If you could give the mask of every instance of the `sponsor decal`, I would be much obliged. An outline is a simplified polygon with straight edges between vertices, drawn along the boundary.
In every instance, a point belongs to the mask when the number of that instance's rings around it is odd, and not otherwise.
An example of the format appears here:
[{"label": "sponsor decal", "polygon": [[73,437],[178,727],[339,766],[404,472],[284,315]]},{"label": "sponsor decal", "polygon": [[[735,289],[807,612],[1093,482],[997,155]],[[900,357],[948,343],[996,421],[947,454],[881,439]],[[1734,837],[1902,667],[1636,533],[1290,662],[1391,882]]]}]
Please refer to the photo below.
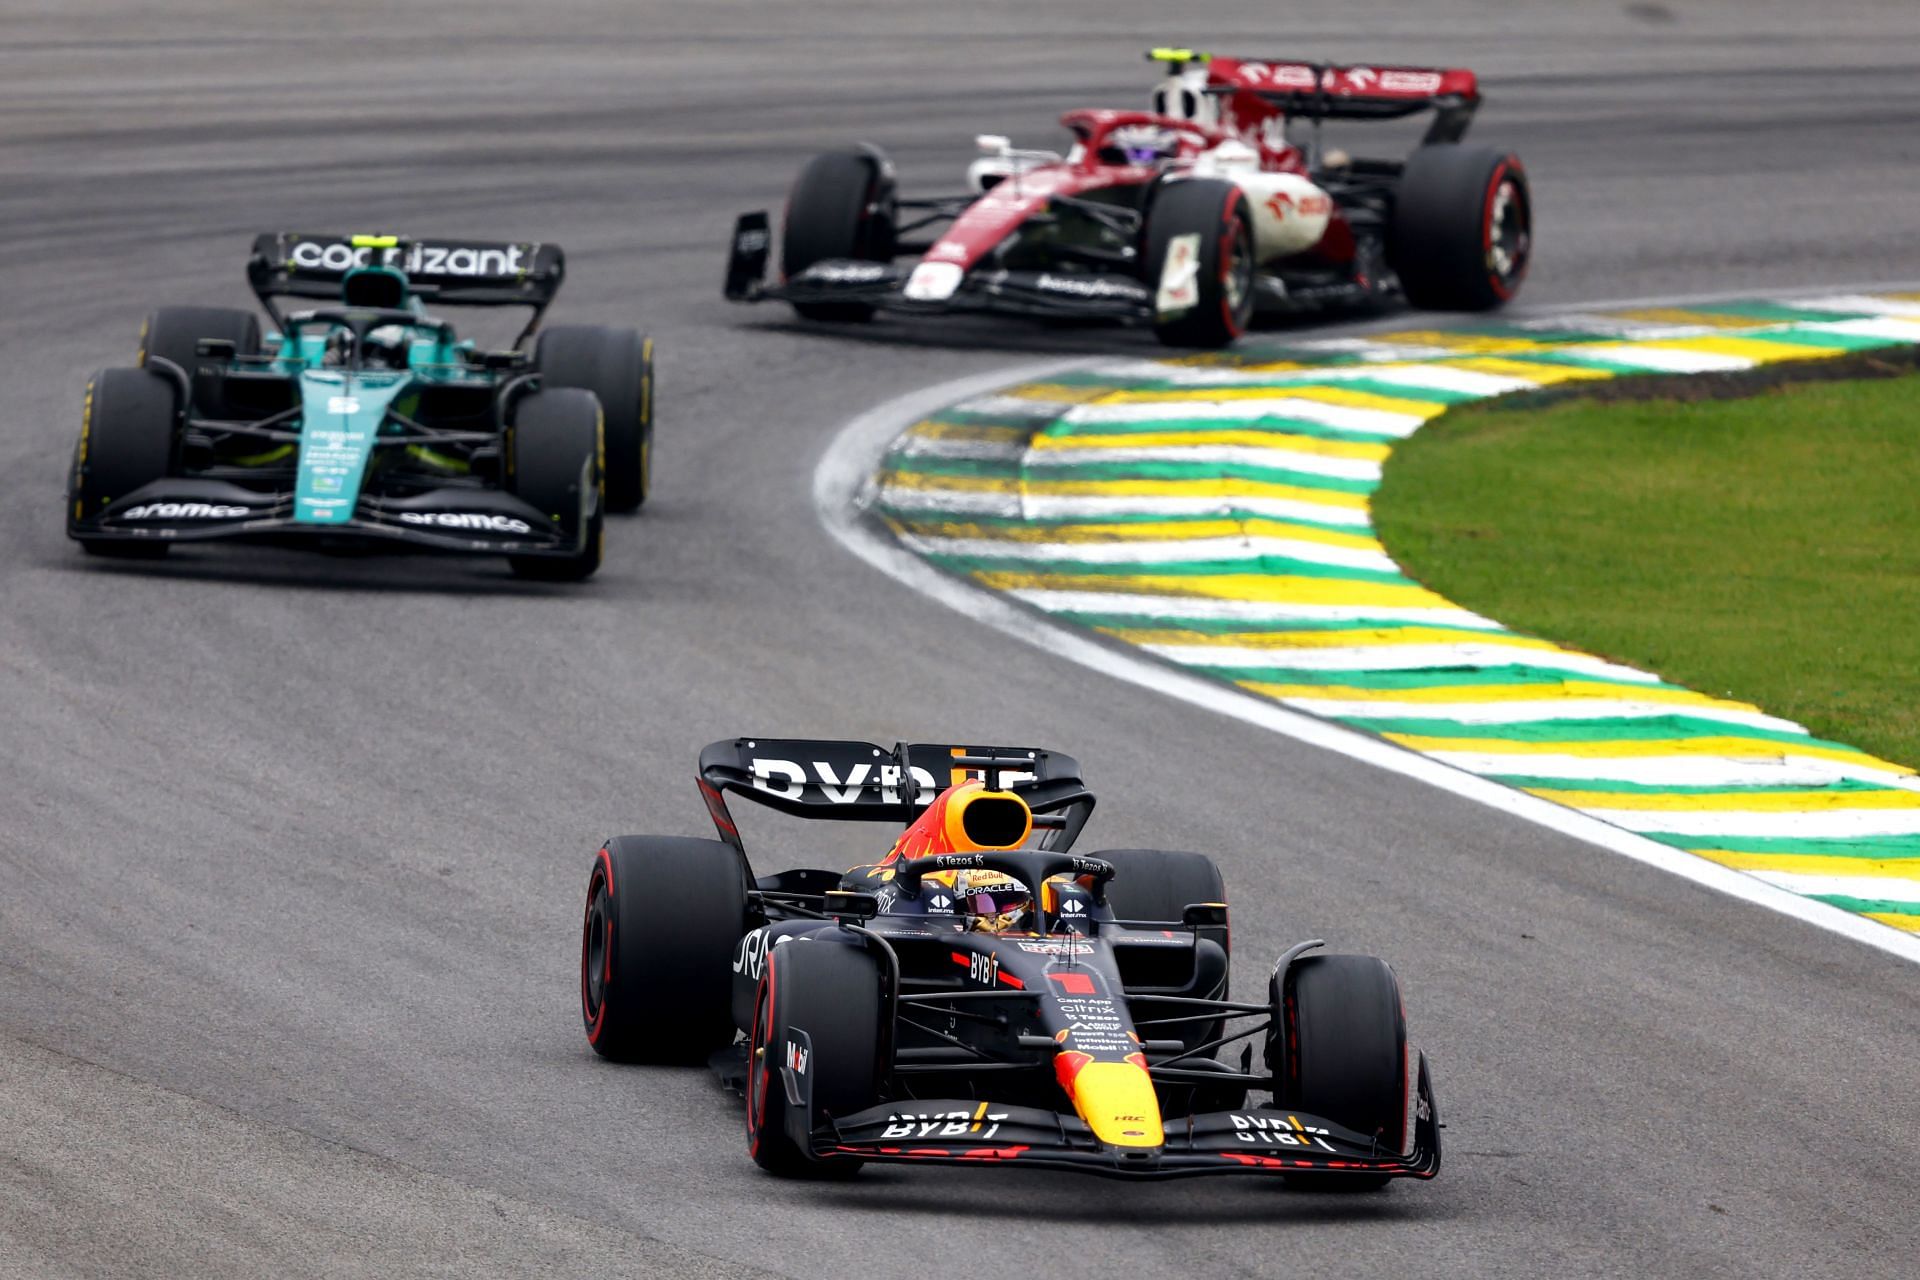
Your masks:
[{"label": "sponsor decal", "polygon": [[996,954],[975,952],[964,955],[952,952],[955,962],[966,965],[969,969],[969,978],[986,986],[994,986],[999,976],[999,958]]},{"label": "sponsor decal", "polygon": [[1411,71],[1385,71],[1380,74],[1379,85],[1381,91],[1430,94],[1439,92],[1442,84],[1442,76],[1435,72]]},{"label": "sponsor decal", "polygon": [[[898,765],[857,763],[850,766],[844,778],[838,776],[829,761],[804,762],[756,757],[749,761],[753,789],[792,800],[818,795],[835,804],[853,804],[877,791],[883,804],[898,804],[901,798],[901,777]],[[912,770],[919,804],[927,804],[937,797],[939,788],[932,772],[915,765]]]},{"label": "sponsor decal", "polygon": [[498,514],[470,512],[409,512],[400,513],[400,520],[405,524],[509,534],[527,534],[533,530],[528,523],[517,518]]},{"label": "sponsor decal", "polygon": [[1115,280],[1092,276],[1065,275],[1042,273],[1033,281],[1036,289],[1090,298],[1116,298],[1134,300],[1141,297],[1142,289],[1131,282]]},{"label": "sponsor decal", "polygon": [[968,257],[968,249],[964,244],[948,240],[942,240],[934,245],[924,256],[923,260],[933,262],[964,263]]},{"label": "sponsor decal", "polygon": [[488,277],[521,275],[525,269],[523,248],[518,245],[491,247],[452,247],[418,243],[402,246],[354,245],[340,241],[325,243],[302,239],[293,246],[288,257],[294,268],[340,272],[377,265],[395,267],[412,276]]},{"label": "sponsor decal", "polygon": [[327,412],[335,414],[348,415],[355,414],[360,411],[360,402],[357,398],[349,396],[333,396],[328,398],[327,407]]},{"label": "sponsor decal", "polygon": [[1085,904],[1078,899],[1068,898],[1060,902],[1059,913],[1065,916],[1077,916],[1083,914],[1086,909]]},{"label": "sponsor decal", "polygon": [[923,261],[914,269],[904,289],[905,298],[916,301],[945,301],[956,292],[964,277],[964,270],[954,263]]},{"label": "sponsor decal", "polygon": [[889,266],[880,263],[828,262],[809,266],[801,275],[801,280],[835,283],[868,283],[883,279],[889,273]]},{"label": "sponsor decal", "polygon": [[764,975],[770,947],[788,942],[789,938],[783,934],[776,940],[771,940],[770,930],[764,927],[745,934],[735,949],[732,964],[733,972],[756,982]]},{"label": "sponsor decal", "polygon": [[1264,201],[1264,205],[1277,221],[1284,222],[1291,218],[1323,218],[1331,215],[1333,205],[1331,197],[1321,192],[1303,193],[1297,199],[1282,189],[1273,193]]},{"label": "sponsor decal", "polygon": [[1415,1111],[1417,1120],[1424,1122],[1431,1119],[1431,1108],[1425,1095],[1416,1096]]},{"label": "sponsor decal", "polygon": [[1066,939],[1052,939],[1035,941],[1016,940],[1015,945],[1022,951],[1035,954],[1067,956],[1091,953],[1095,949],[1092,943]]},{"label": "sponsor decal", "polygon": [[1270,64],[1258,62],[1242,62],[1240,66],[1241,75],[1249,83],[1308,89],[1316,88],[1316,80],[1312,68],[1298,64]]},{"label": "sponsor decal", "polygon": [[1173,237],[1168,246],[1155,302],[1156,310],[1161,317],[1170,317],[1192,309],[1199,303],[1199,250],[1201,235],[1196,232]]},{"label": "sponsor decal", "polygon": [[961,1110],[935,1113],[892,1113],[888,1115],[882,1139],[923,1139],[931,1137],[949,1138],[971,1136],[987,1139],[994,1137],[999,1124],[1008,1118],[1008,1112],[988,1112],[988,1104],[982,1102],[972,1111]]},{"label": "sponsor decal", "polygon": [[735,243],[737,252],[744,254],[756,253],[766,249],[770,242],[770,232],[762,228],[753,228],[740,232],[736,237]]},{"label": "sponsor decal", "polygon": [[949,894],[936,890],[929,898],[928,907],[929,911],[940,913],[952,913],[954,906],[954,900]]},{"label": "sponsor decal", "polygon": [[158,502],[137,506],[117,515],[119,519],[140,520],[230,519],[249,515],[249,509],[243,506],[197,502]]},{"label": "sponsor decal", "polygon": [[810,1058],[810,1050],[788,1039],[786,1043],[786,1065],[798,1075],[802,1076],[806,1075]]},{"label": "sponsor decal", "polygon": [[1324,1128],[1303,1125],[1295,1116],[1288,1116],[1233,1113],[1228,1117],[1234,1128],[1237,1141],[1253,1145],[1292,1147],[1305,1147],[1316,1145],[1330,1152],[1337,1150],[1324,1140],[1329,1131]]}]

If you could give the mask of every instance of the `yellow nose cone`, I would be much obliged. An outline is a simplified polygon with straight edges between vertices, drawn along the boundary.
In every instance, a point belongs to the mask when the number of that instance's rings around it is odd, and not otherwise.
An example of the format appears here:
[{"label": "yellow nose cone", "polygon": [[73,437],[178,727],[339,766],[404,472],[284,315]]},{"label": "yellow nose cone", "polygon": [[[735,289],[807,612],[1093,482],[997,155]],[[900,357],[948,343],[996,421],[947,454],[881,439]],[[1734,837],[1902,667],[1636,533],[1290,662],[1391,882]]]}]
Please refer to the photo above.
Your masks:
[{"label": "yellow nose cone", "polygon": [[1081,1067],[1073,1078],[1073,1097],[1077,1111],[1098,1140],[1113,1147],[1154,1148],[1164,1145],[1164,1134],[1156,1095],[1147,1071],[1133,1062],[1091,1062]]}]

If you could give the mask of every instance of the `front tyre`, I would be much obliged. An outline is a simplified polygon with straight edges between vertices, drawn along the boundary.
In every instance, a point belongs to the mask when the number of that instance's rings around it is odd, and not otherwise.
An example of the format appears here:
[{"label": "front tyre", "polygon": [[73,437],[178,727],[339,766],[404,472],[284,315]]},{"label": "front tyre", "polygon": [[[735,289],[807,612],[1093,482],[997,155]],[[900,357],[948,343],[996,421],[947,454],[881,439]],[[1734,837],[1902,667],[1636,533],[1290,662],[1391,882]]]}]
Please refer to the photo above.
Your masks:
[{"label": "front tyre", "polygon": [[1246,331],[1253,311],[1255,258],[1250,210],[1243,192],[1233,183],[1211,179],[1188,179],[1170,183],[1157,192],[1147,216],[1142,262],[1145,284],[1155,292],[1155,331],[1164,345],[1217,350],[1230,345]]},{"label": "front tyre", "polygon": [[651,339],[630,328],[590,325],[554,325],[539,332],[531,359],[540,376],[542,389],[578,388],[593,392],[601,402],[606,440],[606,504],[609,511],[622,514],[642,507],[650,489],[651,446],[653,438],[654,377]]},{"label": "front tyre", "polygon": [[[791,190],[783,228],[781,259],[782,280],[790,281],[816,262],[835,260],[892,262],[895,244],[894,192],[882,161],[864,150],[818,154],[804,167]],[[874,305],[860,302],[794,302],[794,311],[805,319],[833,322],[860,322],[872,319]]]},{"label": "front tyre", "polygon": [[543,581],[580,581],[594,574],[601,562],[604,536],[603,443],[602,413],[599,401],[590,391],[569,388],[533,392],[518,401],[509,433],[509,490],[552,519],[580,549],[568,556],[509,556],[510,569],[518,576]]},{"label": "front tyre", "polygon": [[595,854],[588,884],[581,953],[581,1007],[588,1042],[600,1056],[617,1061],[699,1062],[734,1039],[730,1002],[733,951],[747,926],[747,891],[739,857],[730,847],[716,840],[654,836],[625,836],[612,839]]},{"label": "front tyre", "polygon": [[[879,1052],[884,1011],[882,967],[863,946],[828,935],[799,939],[771,948],[757,998],[750,1043],[747,1085],[747,1135],[750,1155],[760,1167],[778,1176],[815,1179],[849,1176],[861,1166],[855,1158],[818,1161],[790,1135],[791,1120],[809,1133],[825,1119],[861,1111],[879,1101]],[[811,1109],[805,1117],[792,1117],[782,1069],[793,1070],[811,1089]]]},{"label": "front tyre", "polygon": [[67,497],[68,532],[88,554],[126,559],[151,559],[166,556],[170,543],[160,539],[91,538],[78,531],[81,524],[96,520],[109,504],[172,473],[177,452],[180,412],[178,389],[172,379],[142,368],[117,368],[97,372],[87,385],[81,430],[76,445]]},{"label": "front tyre", "polygon": [[[1274,1015],[1266,1046],[1266,1062],[1275,1079],[1275,1106],[1324,1117],[1354,1132],[1375,1137],[1382,1149],[1400,1154],[1409,1148],[1409,1061],[1402,1000],[1395,975],[1382,959],[1358,955],[1308,955],[1297,959],[1269,985]],[[1289,1187],[1306,1190],[1372,1190],[1390,1180],[1378,1175],[1300,1174],[1287,1176]]]},{"label": "front tyre", "polygon": [[1388,257],[1410,304],[1423,309],[1481,311],[1497,308],[1515,297],[1529,265],[1532,247],[1531,198],[1525,171],[1516,155],[1485,148],[1440,144],[1418,148],[1407,162],[1397,192],[1388,242]]}]

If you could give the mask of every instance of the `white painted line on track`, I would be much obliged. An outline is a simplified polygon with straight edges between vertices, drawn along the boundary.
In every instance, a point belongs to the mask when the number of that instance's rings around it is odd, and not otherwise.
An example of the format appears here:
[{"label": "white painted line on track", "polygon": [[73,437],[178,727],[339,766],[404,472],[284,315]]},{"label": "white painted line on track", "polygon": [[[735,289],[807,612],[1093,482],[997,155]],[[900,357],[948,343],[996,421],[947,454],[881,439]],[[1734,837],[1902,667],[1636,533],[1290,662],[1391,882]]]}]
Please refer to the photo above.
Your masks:
[{"label": "white painted line on track", "polygon": [[[1132,684],[1441,789],[1509,815],[1604,848],[1692,882],[1920,964],[1920,936],[1905,934],[1869,919],[1776,886],[1357,731],[1311,717],[1106,643],[1019,605],[1005,595],[964,583],[917,557],[865,516],[874,478],[888,446],[913,423],[957,402],[1020,382],[1038,380],[1097,364],[1097,357],[1012,366],[901,395],[856,417],[838,433],[817,465],[812,488],[817,515],[830,534],[857,557],[896,580],[969,617],[1034,646]],[[1751,289],[1728,297],[1786,296]]]}]

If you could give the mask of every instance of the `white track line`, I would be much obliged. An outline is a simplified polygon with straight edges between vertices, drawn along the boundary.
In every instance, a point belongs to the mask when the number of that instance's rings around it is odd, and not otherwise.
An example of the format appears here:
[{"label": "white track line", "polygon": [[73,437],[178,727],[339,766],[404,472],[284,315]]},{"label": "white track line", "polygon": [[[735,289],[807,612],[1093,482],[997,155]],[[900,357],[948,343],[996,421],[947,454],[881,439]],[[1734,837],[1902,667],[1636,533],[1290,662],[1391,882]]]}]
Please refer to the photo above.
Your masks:
[{"label": "white track line", "polygon": [[[960,379],[901,396],[859,415],[838,433],[815,468],[813,494],[818,517],[831,535],[856,556],[896,580],[973,619],[1044,650],[1116,678],[1427,784],[1658,868],[1689,881],[1920,964],[1920,938],[1725,867],[1361,733],[1305,715],[1149,659],[1137,650],[1109,645],[1078,629],[1062,626],[1000,594],[962,582],[918,558],[864,516],[873,478],[889,445],[913,423],[960,400],[1098,363],[1096,358],[1022,365]],[[1722,297],[1786,296],[1759,289]]]}]

